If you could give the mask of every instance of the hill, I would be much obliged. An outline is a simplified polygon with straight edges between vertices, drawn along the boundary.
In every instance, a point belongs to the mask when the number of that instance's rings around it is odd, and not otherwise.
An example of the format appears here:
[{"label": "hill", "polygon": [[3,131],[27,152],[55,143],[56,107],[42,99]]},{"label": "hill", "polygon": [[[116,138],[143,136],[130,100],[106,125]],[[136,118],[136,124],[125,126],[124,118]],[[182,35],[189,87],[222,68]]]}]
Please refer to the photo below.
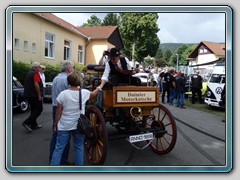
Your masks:
[{"label": "hill", "polygon": [[177,50],[180,46],[185,45],[189,46],[196,45],[195,43],[163,43],[158,46],[162,49],[162,51],[164,54],[166,50],[169,49],[173,52]]}]

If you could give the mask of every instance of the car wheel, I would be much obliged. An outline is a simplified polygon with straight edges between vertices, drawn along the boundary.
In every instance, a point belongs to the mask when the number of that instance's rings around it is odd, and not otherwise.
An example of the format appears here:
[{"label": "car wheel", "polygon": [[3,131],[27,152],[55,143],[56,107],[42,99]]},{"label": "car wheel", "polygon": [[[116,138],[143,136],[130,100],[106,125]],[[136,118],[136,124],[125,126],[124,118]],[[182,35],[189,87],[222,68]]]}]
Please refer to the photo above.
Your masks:
[{"label": "car wheel", "polygon": [[28,110],[29,106],[29,104],[27,100],[22,100],[20,103],[19,110],[22,112],[26,112]]}]

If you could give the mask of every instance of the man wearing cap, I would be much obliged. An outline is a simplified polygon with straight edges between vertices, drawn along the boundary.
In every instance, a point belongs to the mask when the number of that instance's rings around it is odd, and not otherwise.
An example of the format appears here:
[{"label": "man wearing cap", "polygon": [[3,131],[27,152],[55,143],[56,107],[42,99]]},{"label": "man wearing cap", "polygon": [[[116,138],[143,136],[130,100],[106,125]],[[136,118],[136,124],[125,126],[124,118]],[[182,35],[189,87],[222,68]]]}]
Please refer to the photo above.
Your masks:
[{"label": "man wearing cap", "polygon": [[108,80],[112,83],[113,86],[118,86],[119,83],[126,83],[134,85],[139,85],[141,84],[141,80],[139,78],[133,77],[128,73],[127,72],[132,70],[132,66],[131,66],[129,61],[128,58],[124,57],[120,57],[120,51],[116,48],[112,48],[110,51],[110,60],[106,63],[104,72],[101,79],[101,83],[99,87],[100,91]]},{"label": "man wearing cap", "polygon": [[38,125],[36,120],[40,115],[43,109],[42,101],[43,89],[43,85],[39,74],[40,68],[40,63],[38,62],[33,62],[32,65],[32,69],[28,72],[24,85],[24,95],[27,99],[31,107],[31,111],[30,116],[21,124],[30,132],[32,132],[33,129],[37,129],[42,127],[39,123]]},{"label": "man wearing cap", "polygon": [[195,104],[195,95],[197,92],[198,98],[200,103],[202,103],[202,91],[201,93],[202,85],[202,78],[199,74],[199,73],[198,69],[195,74],[193,74],[191,78],[192,84],[192,104]]}]

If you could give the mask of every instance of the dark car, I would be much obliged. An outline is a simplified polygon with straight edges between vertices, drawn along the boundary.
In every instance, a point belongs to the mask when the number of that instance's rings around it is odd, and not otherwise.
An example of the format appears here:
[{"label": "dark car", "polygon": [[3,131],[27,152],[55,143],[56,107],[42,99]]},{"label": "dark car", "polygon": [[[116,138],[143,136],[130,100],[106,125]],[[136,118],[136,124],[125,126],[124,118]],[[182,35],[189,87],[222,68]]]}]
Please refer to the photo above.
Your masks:
[{"label": "dark car", "polygon": [[23,93],[24,95],[24,88],[23,86],[17,78],[13,76],[12,86],[13,88],[13,97],[12,99],[13,109],[17,109],[18,110],[21,112],[25,112],[29,109],[29,105],[28,101],[24,98]]},{"label": "dark car", "polygon": [[47,101],[51,101],[52,99],[52,91],[51,93],[52,86],[52,82],[46,82],[45,84],[46,86],[44,92],[44,100]]}]

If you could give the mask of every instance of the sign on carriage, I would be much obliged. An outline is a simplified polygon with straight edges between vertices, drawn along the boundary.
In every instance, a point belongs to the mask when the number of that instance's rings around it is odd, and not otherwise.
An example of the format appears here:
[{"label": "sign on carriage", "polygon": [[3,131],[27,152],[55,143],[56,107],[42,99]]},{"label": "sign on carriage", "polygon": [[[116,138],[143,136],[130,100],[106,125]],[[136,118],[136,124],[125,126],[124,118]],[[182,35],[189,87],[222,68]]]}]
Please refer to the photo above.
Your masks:
[{"label": "sign on carriage", "polygon": [[155,102],[156,100],[155,92],[154,91],[146,92],[141,91],[137,92],[132,91],[124,92],[119,91],[118,93],[117,91],[117,101],[118,103],[131,102],[135,103],[136,102],[144,103],[145,102]]},{"label": "sign on carriage", "polygon": [[158,88],[152,87],[136,87],[132,86],[128,87],[124,86],[113,87],[113,106],[123,106],[128,105],[129,107],[129,104],[136,105],[144,106],[148,105],[148,107],[150,102],[152,104],[152,106],[159,105],[158,96]]}]

